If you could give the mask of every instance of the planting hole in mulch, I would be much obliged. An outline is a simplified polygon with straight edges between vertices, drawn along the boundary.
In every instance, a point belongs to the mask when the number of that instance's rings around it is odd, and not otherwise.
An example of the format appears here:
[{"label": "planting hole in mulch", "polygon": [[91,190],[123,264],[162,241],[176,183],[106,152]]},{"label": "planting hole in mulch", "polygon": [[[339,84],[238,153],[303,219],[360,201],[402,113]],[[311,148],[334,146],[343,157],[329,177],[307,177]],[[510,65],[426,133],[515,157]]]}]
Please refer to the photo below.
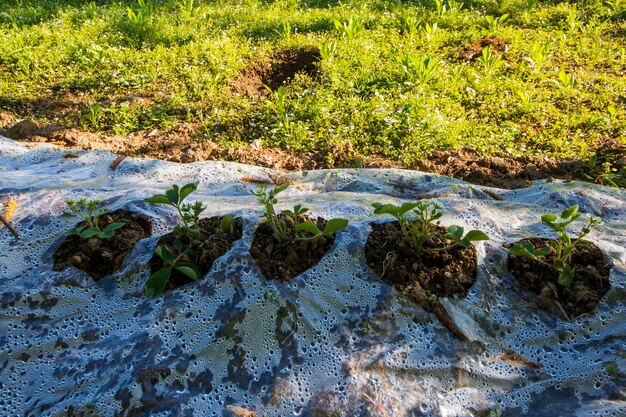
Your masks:
[{"label": "planting hole in mulch", "polygon": [[[587,241],[585,246],[578,246],[571,252],[571,263],[575,270],[575,275],[571,284],[564,287],[557,282],[559,274],[554,268],[546,266],[531,258],[508,254],[508,269],[518,281],[524,290],[537,294],[545,307],[550,310],[557,302],[566,314],[566,318],[574,318],[580,315],[591,313],[610,288],[609,275],[611,266],[607,264],[600,249],[592,243]],[[519,240],[520,243],[531,243],[537,248],[549,247],[550,239],[534,238]],[[546,262],[552,264],[554,254],[546,256]]]},{"label": "planting hole in mulch", "polygon": [[[138,240],[149,237],[152,232],[152,222],[148,216],[122,209],[118,209],[100,216],[100,227],[103,228],[112,223],[120,222],[125,224],[122,228],[118,229],[112,237],[105,239],[96,236],[86,239],[73,235],[68,236],[62,244],[53,254],[54,264],[53,269],[58,272],[71,266],[84,271],[97,281],[103,277],[111,274],[120,268],[125,257],[132,249]],[[86,222],[80,222],[77,227],[87,226]]]},{"label": "planting hole in mulch", "polygon": [[[215,260],[224,255],[230,248],[235,241],[241,238],[243,227],[243,221],[239,218],[235,219],[235,229],[234,233],[225,233],[220,226],[221,217],[201,218],[198,223],[201,235],[190,242],[186,236],[182,236],[174,232],[162,236],[157,243],[157,245],[166,245],[170,251],[174,252],[174,241],[178,239],[182,242],[184,249],[190,245],[189,253],[182,257],[180,261],[193,263],[197,268],[200,273],[200,276],[204,276],[211,268]],[[195,281],[175,269],[173,269],[164,291],[168,291]],[[166,267],[161,258],[155,254],[150,260],[151,274]]]},{"label": "planting hole in mulch", "polygon": [[239,94],[246,94],[251,97],[262,96],[268,94],[268,90],[263,86],[266,85],[273,90],[293,80],[296,74],[303,73],[312,77],[316,77],[318,69],[317,65],[321,58],[319,50],[312,48],[300,48],[282,51],[275,54],[270,57],[269,62],[253,62],[246,67],[240,74],[233,84],[234,91]]},{"label": "planting hole in mulch", "polygon": [[[295,241],[295,231],[292,220],[289,216],[278,215],[287,224],[287,240],[282,242],[275,238],[270,225],[264,222],[259,224],[255,232],[253,241],[250,250],[251,255],[266,279],[277,279],[283,281],[289,281],[318,263],[334,243],[335,234],[328,237],[321,237],[316,239]],[[326,224],[326,219],[302,216],[302,221],[308,221],[315,222],[321,231]]]},{"label": "planting hole in mulch", "polygon": [[435,247],[446,247],[449,243],[443,237],[447,231],[444,227],[437,226],[440,237],[425,243],[423,252],[420,257],[409,243],[404,240],[402,229],[397,221],[382,223],[371,223],[372,230],[365,246],[365,254],[367,265],[375,271],[382,280],[407,296],[427,311],[432,313],[454,334],[462,340],[467,339],[453,322],[439,301],[439,297],[465,297],[476,280],[477,270],[476,249],[472,246],[465,248],[458,246],[447,251],[429,251]]}]

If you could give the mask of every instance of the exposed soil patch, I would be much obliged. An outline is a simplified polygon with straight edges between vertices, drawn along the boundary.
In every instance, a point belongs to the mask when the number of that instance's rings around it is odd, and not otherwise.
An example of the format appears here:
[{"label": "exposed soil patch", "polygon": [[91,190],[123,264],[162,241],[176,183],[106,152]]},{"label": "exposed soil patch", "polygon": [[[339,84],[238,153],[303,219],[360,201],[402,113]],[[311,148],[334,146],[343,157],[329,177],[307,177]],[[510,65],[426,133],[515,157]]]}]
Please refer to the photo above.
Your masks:
[{"label": "exposed soil patch", "polygon": [[[176,239],[180,239],[185,248],[190,245],[189,253],[181,258],[181,261],[193,263],[198,269],[202,277],[206,274],[211,268],[215,260],[224,255],[236,240],[240,239],[242,235],[243,223],[242,219],[235,219],[235,229],[234,233],[226,233],[220,229],[220,225],[221,217],[202,218],[199,222],[200,235],[190,242],[188,238],[180,235],[173,232],[165,235],[160,238],[157,245],[167,245],[171,252],[177,255],[175,250],[173,244]],[[194,281],[190,278],[174,269],[165,287],[165,292]],[[155,254],[150,260],[150,264],[151,272],[153,273],[166,267],[162,259]]]},{"label": "exposed soil patch", "polygon": [[372,230],[365,246],[365,255],[368,266],[374,270],[382,280],[409,297],[427,311],[434,313],[454,334],[463,340],[467,339],[452,321],[438,300],[441,297],[465,297],[476,280],[477,270],[476,251],[474,247],[464,248],[459,246],[447,251],[429,251],[428,249],[447,246],[449,244],[443,236],[447,232],[442,226],[436,226],[440,236],[424,244],[425,251],[420,255],[403,237],[402,229],[397,221],[384,223],[371,223]]},{"label": "exposed soil patch", "polygon": [[[270,225],[264,222],[259,224],[255,232],[253,241],[251,246],[250,253],[266,279],[277,279],[283,281],[288,281],[299,275],[319,262],[333,244],[335,239],[335,234],[329,237],[324,237],[307,241],[295,241],[295,230],[292,219],[281,214],[279,218],[283,219],[287,225],[287,240],[283,242],[276,239]],[[306,218],[302,221],[311,221],[316,223],[319,229],[323,230],[327,220],[320,218]]]},{"label": "exposed soil patch", "polygon": [[[103,239],[96,236],[86,239],[73,235],[69,235],[53,255],[54,263],[53,269],[58,272],[68,267],[74,267],[82,270],[89,274],[96,281],[118,270],[121,266],[124,259],[134,246],[138,240],[149,237],[152,232],[152,222],[148,216],[121,209],[102,215],[99,222],[102,229],[111,223],[118,222],[126,223],[123,227],[117,230],[111,238]],[[86,222],[80,222],[77,227],[87,226]]]},{"label": "exposed soil patch", "polygon": [[252,97],[269,94],[264,86],[265,84],[274,90],[292,80],[299,73],[303,73],[313,77],[317,75],[317,65],[321,58],[319,51],[313,48],[300,48],[279,52],[271,56],[268,62],[253,62],[244,69],[233,83],[233,88],[236,93],[242,94],[246,94]]},{"label": "exposed soil patch", "polygon": [[[546,179],[579,180],[609,184],[594,169],[590,168],[586,160],[574,159],[553,160],[546,158],[519,157],[519,158],[478,155],[469,150],[460,149],[434,152],[431,156],[410,164],[403,164],[383,157],[358,155],[349,144],[334,146],[326,152],[297,152],[271,148],[266,148],[255,144],[224,148],[211,141],[194,142],[202,126],[189,123],[179,125],[167,131],[136,132],[126,137],[102,135],[54,125],[42,126],[28,119],[11,125],[11,116],[4,113],[5,129],[0,128],[0,134],[16,140],[43,142],[76,149],[93,150],[103,150],[128,156],[153,158],[184,163],[211,160],[224,160],[265,167],[283,171],[295,171],[334,168],[405,168],[446,175],[480,185],[509,189],[528,187],[533,180]],[[599,150],[598,164],[610,161],[615,172],[626,172],[626,146],[614,142]]]},{"label": "exposed soil patch", "polygon": [[[532,258],[508,255],[508,269],[518,281],[524,290],[532,292],[540,296],[547,306],[558,302],[568,318],[574,318],[580,315],[591,313],[605,294],[610,289],[609,274],[611,266],[607,265],[599,248],[589,241],[585,247],[578,246],[572,251],[571,262],[575,269],[575,276],[571,284],[567,286],[559,285],[557,281],[559,274],[554,268],[543,265]],[[549,246],[550,239],[532,238],[534,239],[523,239],[519,242],[530,242],[538,248]],[[546,261],[551,264],[554,258],[553,254],[546,257]]]},{"label": "exposed soil patch", "polygon": [[502,38],[490,36],[486,36],[478,40],[473,41],[461,47],[458,55],[460,59],[472,61],[480,57],[484,48],[490,47],[493,52],[500,53],[506,53],[509,44]]}]

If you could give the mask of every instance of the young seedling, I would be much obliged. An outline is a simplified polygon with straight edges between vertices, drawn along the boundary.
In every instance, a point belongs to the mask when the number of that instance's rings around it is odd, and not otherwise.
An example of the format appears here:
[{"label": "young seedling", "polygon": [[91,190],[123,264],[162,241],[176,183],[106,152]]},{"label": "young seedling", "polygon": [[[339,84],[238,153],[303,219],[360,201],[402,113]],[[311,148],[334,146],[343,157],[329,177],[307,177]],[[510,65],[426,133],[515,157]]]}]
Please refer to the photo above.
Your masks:
[{"label": "young seedling", "polygon": [[91,200],[82,199],[78,200],[67,200],[66,203],[71,213],[66,214],[70,216],[78,216],[86,222],[87,226],[78,227],[71,232],[83,238],[86,239],[96,236],[103,239],[107,239],[113,236],[116,230],[124,226],[126,223],[110,223],[102,229],[100,225],[100,218],[108,209],[105,207],[100,207],[100,200]]},{"label": "young seedling", "polygon": [[281,219],[279,219],[274,206],[278,201],[276,195],[288,188],[288,184],[284,184],[276,187],[270,190],[267,189],[267,185],[264,183],[251,192],[256,196],[259,197],[259,202],[264,205],[264,210],[263,215],[270,226],[276,238],[281,241],[287,240],[287,231],[285,222]]},{"label": "young seedling", "polygon": [[[287,225],[283,219],[279,218],[274,207],[277,202],[276,195],[288,188],[288,184],[284,184],[268,190],[267,185],[263,184],[258,187],[252,193],[259,197],[259,202],[265,206],[263,215],[271,227],[275,237],[282,242],[288,241]],[[296,236],[295,241],[300,240],[312,240],[321,237],[330,236],[335,232],[343,228],[348,224],[348,220],[344,219],[332,219],[327,222],[323,230],[319,230],[316,224],[312,222],[305,222],[299,223],[300,216],[309,211],[300,205],[295,205],[293,210],[284,210],[280,213],[291,218],[296,232],[300,231],[304,231],[312,233],[313,237]]]},{"label": "young seedling", "polygon": [[[188,242],[185,247],[180,239],[175,239],[173,243],[173,251],[165,245],[158,245],[155,252],[165,264],[164,268],[152,274],[146,282],[145,287],[150,295],[155,296],[161,295],[174,269],[194,280],[200,279],[200,273],[195,265],[190,262],[183,261],[192,248],[192,241],[200,236],[199,216],[206,208],[199,200],[191,204],[182,202],[192,193],[197,190],[198,182],[192,182],[181,187],[174,185],[164,193],[144,199],[147,203],[169,205],[176,209],[183,223],[174,226],[174,233],[187,238]],[[230,216],[224,216],[220,223],[221,229],[228,233],[234,231],[234,219]]]},{"label": "young seedling", "polygon": [[[391,215],[397,219],[401,227],[404,239],[418,252],[424,251],[424,243],[435,238],[439,235],[436,228],[438,221],[443,215],[443,209],[438,203],[425,200],[418,202],[408,202],[398,206],[391,204],[383,205],[379,203],[372,204],[375,209],[374,214],[387,214]],[[471,230],[465,236],[463,227],[454,225],[447,228],[447,233],[443,236],[447,239],[452,241],[452,244],[441,248],[429,248],[428,251],[438,251],[449,250],[457,246],[469,247],[472,242],[489,239],[487,235],[480,231],[476,230]],[[416,218],[411,222],[405,215],[413,209]]]},{"label": "young seedling", "polygon": [[457,246],[461,246],[466,248],[471,246],[472,242],[485,240],[489,240],[489,237],[484,233],[478,230],[470,230],[467,234],[463,235],[464,231],[464,227],[453,225],[448,227],[447,232],[444,236],[447,239],[452,241],[453,243],[447,247],[441,248],[431,249],[434,250],[448,250],[453,248]]},{"label": "young seedling", "polygon": [[293,209],[293,211],[289,210],[283,210],[282,213],[283,214],[292,218],[294,226],[297,230],[298,223],[300,216],[304,214],[309,211],[308,208],[305,208],[300,205],[295,205]]},{"label": "young seedling", "polygon": [[189,253],[190,245],[183,249],[183,243],[177,238],[173,243],[175,252],[170,251],[166,246],[162,245],[157,246],[155,252],[163,261],[166,266],[162,269],[152,274],[145,283],[145,287],[150,296],[156,297],[162,294],[165,288],[173,270],[176,270],[195,281],[200,278],[200,273],[195,265],[190,262],[184,262],[182,259]]},{"label": "young seedling", "polygon": [[[527,242],[523,243],[518,243],[509,248],[509,253],[516,256],[522,256],[531,258],[544,265],[555,268],[559,272],[558,283],[563,286],[570,285],[575,275],[575,269],[571,265],[571,253],[574,248],[587,244],[581,239],[590,232],[591,226],[599,224],[599,220],[589,216],[587,225],[583,227],[581,231],[577,237],[573,239],[569,236],[566,230],[568,226],[582,215],[578,212],[578,205],[573,205],[563,211],[560,215],[560,222],[555,214],[546,214],[541,217],[542,223],[558,234],[558,239],[550,241],[549,247],[537,248],[531,243]],[[553,253],[555,255],[552,263],[547,262],[545,257]]]},{"label": "young seedling", "polygon": [[230,234],[235,233],[236,228],[236,224],[234,218],[231,216],[223,216],[220,221],[220,229],[225,233]]},{"label": "young seedling", "polygon": [[162,194],[157,195],[144,199],[145,202],[155,204],[163,204],[172,206],[176,209],[183,223],[176,225],[174,231],[177,233],[187,236],[190,240],[199,236],[200,232],[199,225],[199,215],[207,208],[199,201],[189,205],[182,202],[193,192],[197,190],[198,182],[186,184],[182,188],[177,185],[173,185],[171,189]]},{"label": "young seedling", "polygon": [[337,219],[332,219],[327,222],[323,230],[320,230],[317,225],[313,222],[304,222],[299,224],[295,227],[297,231],[306,231],[314,235],[310,237],[297,237],[296,240],[313,240],[321,237],[325,237],[330,236],[337,231],[343,229],[348,225],[349,221],[347,219],[335,218]]},{"label": "young seedling", "polygon": [[[443,215],[442,207],[437,203],[423,200],[419,202],[407,202],[398,206],[391,204],[387,204],[373,203],[372,205],[375,209],[373,214],[389,214],[398,220],[402,230],[404,239],[417,251],[421,251],[424,243],[437,235],[435,222]],[[413,209],[415,216],[415,221],[410,221],[405,215]]]}]

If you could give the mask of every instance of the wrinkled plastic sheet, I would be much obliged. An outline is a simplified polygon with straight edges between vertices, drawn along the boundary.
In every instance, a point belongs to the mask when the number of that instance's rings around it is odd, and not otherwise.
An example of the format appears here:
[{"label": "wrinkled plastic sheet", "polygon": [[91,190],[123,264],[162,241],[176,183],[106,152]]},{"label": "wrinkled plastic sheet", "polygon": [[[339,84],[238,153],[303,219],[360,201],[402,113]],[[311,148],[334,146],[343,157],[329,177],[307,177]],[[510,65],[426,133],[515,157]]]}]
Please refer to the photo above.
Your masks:
[{"label": "wrinkled plastic sheet", "polygon": [[[265,280],[248,252],[262,210],[251,191],[250,177],[266,181],[280,173],[264,168],[214,161],[185,164],[127,157],[113,172],[109,166],[117,156],[103,151],[74,151],[79,157],[63,158],[67,151],[46,145],[36,146],[0,138],[0,210],[9,198],[18,202],[13,222],[23,237],[17,242],[5,228],[0,229],[0,414],[4,416],[118,415],[147,416],[292,416],[520,416],[626,416],[626,294],[626,191],[587,183],[538,181],[530,188],[515,190],[488,189],[443,176],[403,170],[326,170],[286,174],[294,184],[280,196],[279,208],[289,208],[298,202],[311,209],[313,215],[348,218],[351,222],[319,264],[288,283]],[[379,279],[365,264],[363,249],[373,220],[371,203],[407,201],[433,197],[446,208],[442,223],[483,229],[492,239],[477,245],[479,268],[477,281],[465,299],[443,299],[443,305],[471,342],[458,341],[438,320]],[[568,321],[537,308],[537,296],[522,291],[507,269],[504,243],[532,236],[551,237],[540,223],[540,214],[560,211],[573,204],[603,219],[587,238],[599,246],[613,266],[610,277],[611,288],[593,314]],[[147,265],[159,236],[170,231],[177,219],[172,209],[143,203],[143,198],[195,180],[201,184],[192,197],[207,204],[206,216],[233,214],[244,218],[244,234],[201,280],[152,300],[143,296],[143,285],[150,273]],[[118,272],[97,282],[78,269],[52,272],[52,254],[77,221],[60,217],[67,199],[102,199],[110,209],[124,208],[149,215],[155,224],[153,237],[139,241]],[[498,193],[502,200],[493,199],[485,190]]]}]

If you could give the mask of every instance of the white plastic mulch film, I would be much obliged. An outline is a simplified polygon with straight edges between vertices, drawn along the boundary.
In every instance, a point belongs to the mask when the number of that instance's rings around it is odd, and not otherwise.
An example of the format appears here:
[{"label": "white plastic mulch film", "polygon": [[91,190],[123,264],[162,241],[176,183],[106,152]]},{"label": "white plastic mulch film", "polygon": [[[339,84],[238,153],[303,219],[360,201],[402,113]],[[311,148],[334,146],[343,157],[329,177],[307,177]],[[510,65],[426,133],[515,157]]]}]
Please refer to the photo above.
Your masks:
[{"label": "white plastic mulch film", "polygon": [[[533,187],[519,190],[495,190],[503,200],[495,200],[480,187],[447,177],[402,170],[330,170],[287,174],[294,184],[280,195],[279,209],[290,208],[299,203],[310,208],[313,215],[349,218],[350,226],[339,233],[334,245],[318,265],[287,283],[265,280],[248,252],[262,210],[244,178],[268,179],[273,170],[224,162],[203,162],[184,165],[154,160],[127,158],[113,171],[109,166],[117,156],[103,151],[75,151],[79,157],[65,158],[66,150],[19,143],[0,137],[0,212],[10,198],[18,203],[12,221],[23,237],[17,242],[5,227],[0,230],[0,416],[291,416],[626,416],[626,191],[578,182],[536,182]],[[443,305],[472,343],[459,341],[435,318],[382,281],[366,266],[363,250],[372,222],[384,220],[372,215],[371,203],[409,201],[434,197],[445,209],[442,225],[456,224],[485,231],[492,240],[477,245],[479,268],[477,281],[465,299],[443,300]],[[614,265],[610,277],[611,287],[593,314],[566,321],[534,307],[537,296],[523,292],[506,268],[505,243],[532,236],[552,237],[540,223],[542,213],[558,213],[572,204],[603,219],[587,238],[599,246]],[[159,236],[170,231],[177,219],[173,209],[144,203],[142,198],[197,180],[200,188],[189,198],[207,204],[206,216],[233,214],[244,217],[244,234],[200,281],[153,299],[143,296],[143,286],[150,272],[147,265]],[[119,271],[96,282],[77,269],[52,272],[52,254],[78,220],[58,217],[66,210],[65,199],[102,199],[111,210],[121,208],[148,214],[156,225],[152,237],[139,241]]]}]

